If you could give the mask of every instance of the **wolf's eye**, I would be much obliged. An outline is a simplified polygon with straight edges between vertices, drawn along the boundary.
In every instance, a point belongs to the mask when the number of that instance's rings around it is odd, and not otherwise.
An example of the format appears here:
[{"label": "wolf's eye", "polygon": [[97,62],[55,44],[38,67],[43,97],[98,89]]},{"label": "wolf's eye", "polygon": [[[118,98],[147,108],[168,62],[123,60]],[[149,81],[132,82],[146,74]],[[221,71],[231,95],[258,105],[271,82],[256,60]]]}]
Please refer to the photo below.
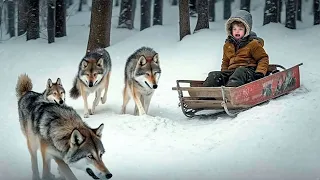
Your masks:
[{"label": "wolf's eye", "polygon": [[57,95],[57,92],[55,92],[52,94]]},{"label": "wolf's eye", "polygon": [[146,76],[150,76],[150,74],[149,73],[145,73]]},{"label": "wolf's eye", "polygon": [[97,73],[92,74],[96,77],[97,75]]},{"label": "wolf's eye", "polygon": [[91,155],[88,155],[89,160],[90,159],[94,159],[93,155],[89,154]]}]

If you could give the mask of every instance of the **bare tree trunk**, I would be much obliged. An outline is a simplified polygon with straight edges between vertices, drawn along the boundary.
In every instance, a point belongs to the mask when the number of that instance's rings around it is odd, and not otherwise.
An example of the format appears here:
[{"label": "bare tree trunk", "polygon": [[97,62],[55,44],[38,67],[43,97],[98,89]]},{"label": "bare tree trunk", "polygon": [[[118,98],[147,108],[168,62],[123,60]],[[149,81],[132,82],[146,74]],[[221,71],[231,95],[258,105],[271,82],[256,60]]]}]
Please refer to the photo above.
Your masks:
[{"label": "bare tree trunk", "polygon": [[276,0],[277,4],[277,22],[281,23],[281,19],[282,5],[282,0]]},{"label": "bare tree trunk", "polygon": [[8,24],[9,22],[8,26],[9,28],[8,27],[8,32],[10,35],[10,37],[14,37],[15,35],[15,3],[13,1],[9,1],[7,2],[8,12]]},{"label": "bare tree trunk", "polygon": [[27,27],[27,18],[28,20],[27,14],[27,10],[26,6],[27,8],[26,0],[19,0],[18,3],[18,29],[17,33],[18,31],[18,36],[19,36],[23,35],[26,31]]},{"label": "bare tree trunk", "polygon": [[111,26],[112,8],[113,4],[112,0],[93,0],[92,3],[91,17],[90,28],[89,38],[87,47],[87,51],[89,51],[98,48],[105,48],[109,46],[110,46],[110,36]]},{"label": "bare tree trunk", "polygon": [[241,0],[240,7],[241,10],[245,10],[249,12],[250,12],[250,6],[251,0]]},{"label": "bare tree trunk", "polygon": [[27,0],[27,8],[28,16],[27,14],[28,19],[27,28],[27,32],[26,36],[28,42],[28,40],[36,39],[40,37],[39,33],[40,29],[39,22],[39,1],[37,0]]},{"label": "bare tree trunk", "polygon": [[163,0],[154,0],[154,8],[153,21],[153,25],[161,25],[163,24],[162,20],[163,22]]},{"label": "bare tree trunk", "polygon": [[179,18],[180,36],[180,40],[182,40],[186,35],[190,35],[191,34],[190,29],[189,9],[189,4],[187,0],[179,0]]},{"label": "bare tree trunk", "polygon": [[133,29],[134,25],[134,19],[136,0],[123,0],[121,1],[120,12],[118,26],[118,28],[124,28]]},{"label": "bare tree trunk", "polygon": [[297,6],[297,19],[298,21],[302,21],[302,14],[301,10],[302,6],[301,8],[302,4],[302,1],[300,0],[296,0]]},{"label": "bare tree trunk", "polygon": [[116,7],[119,6],[119,0],[115,0],[115,5]]},{"label": "bare tree trunk", "polygon": [[215,1],[217,0],[209,0],[209,21],[214,22],[215,20]]},{"label": "bare tree trunk", "polygon": [[296,0],[287,0],[286,7],[286,18],[285,27],[289,28],[290,29],[296,29]]},{"label": "bare tree trunk", "polygon": [[264,18],[263,25],[269,24],[271,22],[277,23],[278,21],[278,16],[277,18],[278,13],[276,12],[278,12],[277,7],[277,0],[266,0],[265,3],[264,14]]},{"label": "bare tree trunk", "polygon": [[79,12],[83,10],[82,9],[83,0],[79,0],[79,5],[78,10]]},{"label": "bare tree trunk", "polygon": [[171,5],[174,6],[178,5],[178,0],[172,0]]},{"label": "bare tree trunk", "polygon": [[73,5],[74,1],[73,0],[69,0],[69,6]]},{"label": "bare tree trunk", "polygon": [[140,31],[144,30],[145,29],[150,27],[151,21],[151,1],[149,0],[141,0],[141,16]]},{"label": "bare tree trunk", "polygon": [[224,18],[225,20],[229,18],[231,15],[231,0],[224,0]]},{"label": "bare tree trunk", "polygon": [[209,11],[208,0],[198,0],[198,9],[197,7],[198,13],[198,17],[196,26],[194,31],[196,32],[197,31],[203,29],[208,29],[209,27]]},{"label": "bare tree trunk", "polygon": [[48,0],[47,3],[48,14],[47,15],[47,26],[48,42],[49,44],[55,42],[55,0]]},{"label": "bare tree trunk", "polygon": [[314,0],[313,2],[314,16],[314,25],[319,25],[320,23],[320,0]]},{"label": "bare tree trunk", "polygon": [[55,17],[56,22],[55,37],[62,37],[67,35],[66,30],[66,4],[65,0],[56,0],[56,19]]}]

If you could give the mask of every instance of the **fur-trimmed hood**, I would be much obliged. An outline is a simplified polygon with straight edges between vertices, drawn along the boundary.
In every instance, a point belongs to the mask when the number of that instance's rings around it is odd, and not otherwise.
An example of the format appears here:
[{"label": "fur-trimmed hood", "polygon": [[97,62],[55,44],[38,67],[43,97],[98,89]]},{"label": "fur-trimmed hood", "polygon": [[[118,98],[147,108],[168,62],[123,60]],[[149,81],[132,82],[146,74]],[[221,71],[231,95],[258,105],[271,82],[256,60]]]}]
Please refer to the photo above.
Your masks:
[{"label": "fur-trimmed hood", "polygon": [[227,21],[225,26],[226,28],[227,35],[230,36],[232,35],[231,30],[231,25],[234,21],[238,21],[243,23],[244,24],[246,29],[246,33],[245,33],[244,37],[246,37],[250,34],[252,27],[252,16],[248,11],[242,10],[238,10],[230,16],[230,17]]}]

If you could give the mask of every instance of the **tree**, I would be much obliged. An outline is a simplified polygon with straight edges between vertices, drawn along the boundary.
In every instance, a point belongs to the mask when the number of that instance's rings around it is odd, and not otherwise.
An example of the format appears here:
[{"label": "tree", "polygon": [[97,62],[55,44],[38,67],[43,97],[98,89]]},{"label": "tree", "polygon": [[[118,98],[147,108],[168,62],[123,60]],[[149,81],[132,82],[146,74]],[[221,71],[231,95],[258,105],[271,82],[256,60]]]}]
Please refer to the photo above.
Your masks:
[{"label": "tree", "polygon": [[36,39],[40,37],[39,33],[40,29],[39,22],[39,1],[35,0],[27,0],[27,13],[28,11],[27,15],[28,19],[27,28],[27,33],[26,35],[27,41],[32,39]]},{"label": "tree", "polygon": [[214,22],[215,20],[215,1],[217,0],[209,0],[209,21],[210,21]]},{"label": "tree", "polygon": [[196,26],[194,31],[197,31],[201,29],[208,29],[209,27],[209,11],[208,0],[198,0],[198,9],[197,7],[198,13],[198,17]]},{"label": "tree", "polygon": [[249,12],[250,12],[250,6],[251,0],[241,0],[240,4],[240,8],[241,10],[245,10]]},{"label": "tree", "polygon": [[109,46],[110,46],[110,35],[111,27],[112,7],[113,5],[112,0],[93,0],[92,3],[91,17],[90,26],[89,41],[88,39],[87,51],[89,51],[96,48],[105,48]]},{"label": "tree", "polygon": [[285,27],[289,28],[290,29],[296,29],[296,0],[287,0],[286,3],[286,16]]},{"label": "tree", "polygon": [[172,1],[171,4],[173,6],[179,5],[178,4],[178,0],[170,0]]},{"label": "tree", "polygon": [[277,2],[277,22],[281,23],[281,19],[282,5],[282,0],[276,0]]},{"label": "tree", "polygon": [[187,35],[191,34],[190,31],[190,27],[189,10],[189,5],[188,1],[184,0],[179,0],[179,24],[180,36],[180,40],[181,40]]},{"label": "tree", "polygon": [[115,0],[115,5],[116,7],[119,6],[119,0]]},{"label": "tree", "polygon": [[162,20],[163,22],[163,0],[154,0],[154,4],[153,25],[161,25],[163,24]]},{"label": "tree", "polygon": [[313,2],[314,16],[314,25],[319,25],[320,23],[320,0],[314,0]]},{"label": "tree", "polygon": [[133,29],[134,25],[134,16],[135,12],[136,0],[122,0],[121,2],[120,9],[120,13],[119,17],[118,28],[124,28]]},{"label": "tree", "polygon": [[26,32],[27,26],[27,7],[26,0],[19,0],[18,3],[18,31],[17,29],[18,36],[22,35]]},{"label": "tree", "polygon": [[79,0],[79,4],[78,11],[81,12],[82,10],[83,0]]},{"label": "tree", "polygon": [[141,0],[141,16],[140,31],[141,31],[149,27],[150,27],[151,19],[151,1],[149,0]]},{"label": "tree", "polygon": [[229,18],[231,15],[231,0],[224,0],[224,18],[225,20]]},{"label": "tree", "polygon": [[54,1],[56,0],[48,0],[47,3],[47,10],[48,8],[47,14],[48,12],[47,17],[47,26],[48,42],[49,44],[55,42],[55,3]]},{"label": "tree", "polygon": [[278,5],[277,1],[279,0],[266,0],[265,3],[264,14],[264,18],[263,25],[269,24],[271,22],[277,23],[278,21],[278,6],[276,5]]},{"label": "tree", "polygon": [[9,1],[7,2],[8,14],[8,32],[10,36],[10,37],[14,37],[15,35],[15,3],[13,1]]},{"label": "tree", "polygon": [[302,1],[300,0],[296,0],[297,10],[296,9],[297,13],[297,19],[298,21],[302,21],[302,17],[301,12]]},{"label": "tree", "polygon": [[66,30],[66,1],[64,0],[56,0],[56,14],[55,21],[56,19],[55,37],[62,37],[67,35]]}]

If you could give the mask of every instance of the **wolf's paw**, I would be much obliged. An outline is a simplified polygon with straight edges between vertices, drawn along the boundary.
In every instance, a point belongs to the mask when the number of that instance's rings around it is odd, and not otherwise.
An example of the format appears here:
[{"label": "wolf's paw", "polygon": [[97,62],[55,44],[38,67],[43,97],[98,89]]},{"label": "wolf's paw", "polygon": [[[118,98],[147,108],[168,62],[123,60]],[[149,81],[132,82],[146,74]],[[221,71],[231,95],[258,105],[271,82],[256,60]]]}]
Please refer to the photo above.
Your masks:
[{"label": "wolf's paw", "polygon": [[146,112],[144,111],[140,112],[139,111],[139,116],[141,116],[146,115]]},{"label": "wolf's paw", "polygon": [[105,104],[107,98],[105,97],[101,97],[101,103],[104,104]]},{"label": "wolf's paw", "polygon": [[40,180],[42,179],[38,176],[40,175],[33,175],[32,180]]},{"label": "wolf's paw", "polygon": [[42,178],[42,180],[56,180],[55,176],[51,173]]},{"label": "wolf's paw", "polygon": [[93,108],[91,109],[89,109],[90,116],[91,115],[95,114],[95,109]]},{"label": "wolf's paw", "polygon": [[88,113],[84,113],[84,118],[89,118],[89,113],[87,112]]}]

